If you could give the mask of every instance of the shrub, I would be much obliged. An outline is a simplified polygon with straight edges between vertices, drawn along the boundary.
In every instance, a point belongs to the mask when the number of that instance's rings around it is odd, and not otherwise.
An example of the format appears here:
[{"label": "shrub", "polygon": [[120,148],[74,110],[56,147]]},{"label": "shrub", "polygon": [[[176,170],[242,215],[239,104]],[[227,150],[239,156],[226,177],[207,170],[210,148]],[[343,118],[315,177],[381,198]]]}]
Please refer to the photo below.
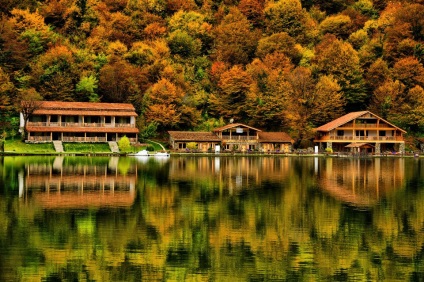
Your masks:
[{"label": "shrub", "polygon": [[119,149],[124,151],[129,149],[131,147],[129,138],[125,136],[124,136],[118,141],[118,145]]},{"label": "shrub", "polygon": [[192,150],[196,150],[198,145],[197,144],[196,142],[189,142],[188,144],[187,142],[186,148]]}]

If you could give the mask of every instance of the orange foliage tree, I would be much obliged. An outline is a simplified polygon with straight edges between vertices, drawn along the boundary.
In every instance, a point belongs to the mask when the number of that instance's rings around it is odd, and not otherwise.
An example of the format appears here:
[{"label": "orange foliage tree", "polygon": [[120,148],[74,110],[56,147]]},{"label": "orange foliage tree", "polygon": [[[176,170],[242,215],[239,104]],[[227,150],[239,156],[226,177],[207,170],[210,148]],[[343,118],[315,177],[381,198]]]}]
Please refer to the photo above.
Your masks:
[{"label": "orange foliage tree", "polygon": [[228,62],[232,64],[244,64],[248,63],[254,54],[259,37],[258,33],[250,29],[250,24],[246,17],[236,8],[232,8],[227,16],[225,16],[221,24],[217,26],[214,33],[215,35],[215,55],[217,60]]},{"label": "orange foliage tree", "polygon": [[244,120],[247,118],[245,105],[247,100],[248,94],[251,88],[253,82],[251,76],[241,67],[237,65],[222,74],[218,84],[218,89],[216,93],[212,93],[209,100],[211,107],[211,111],[218,116],[225,118],[234,118],[237,120]]}]

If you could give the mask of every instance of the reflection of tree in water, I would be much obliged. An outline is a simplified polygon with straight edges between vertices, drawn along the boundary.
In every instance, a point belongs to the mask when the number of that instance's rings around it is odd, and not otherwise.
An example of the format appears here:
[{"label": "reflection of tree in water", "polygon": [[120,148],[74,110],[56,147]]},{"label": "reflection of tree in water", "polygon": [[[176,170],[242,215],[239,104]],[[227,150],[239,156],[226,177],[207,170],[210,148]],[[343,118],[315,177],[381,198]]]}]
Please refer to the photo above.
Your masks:
[{"label": "reflection of tree in water", "polygon": [[379,199],[385,196],[384,195],[404,186],[405,169],[404,159],[397,159],[394,161],[391,159],[382,159],[378,158],[374,159],[352,159],[346,160],[340,159],[328,158],[322,163],[322,167],[319,179],[320,186],[323,191],[342,201],[355,206],[366,208],[378,204]]},{"label": "reflection of tree in water", "polygon": [[[9,194],[0,199],[0,244],[2,251],[0,271],[20,266],[22,277],[38,277],[52,280],[59,277],[93,280],[245,280],[361,280],[394,279],[400,275],[408,278],[419,277],[423,260],[420,251],[424,243],[421,229],[424,223],[424,193],[415,188],[404,188],[401,184],[420,177],[419,167],[404,159],[404,176],[398,180],[394,175],[391,181],[394,186],[386,186],[390,181],[379,181],[380,193],[379,202],[365,209],[352,204],[346,205],[339,196],[323,189],[319,181],[325,176],[330,177],[338,185],[368,183],[375,192],[374,180],[363,181],[364,176],[374,177],[377,165],[368,162],[367,168],[373,172],[359,170],[360,178],[349,172],[358,167],[356,162],[333,160],[331,172],[326,159],[320,159],[316,170],[314,160],[306,158],[282,158],[273,163],[269,160],[261,162],[255,159],[219,162],[219,171],[214,169],[215,160],[196,158],[183,160],[171,158],[169,165],[154,168],[137,163],[136,196],[131,206],[118,208],[99,208],[88,210],[43,210],[29,202],[25,204]],[[241,172],[249,177],[243,178],[243,186],[229,194],[227,180]],[[391,172],[402,171],[397,159],[380,160],[380,166]],[[1,271],[0,278],[13,281],[13,274]],[[364,187],[356,186],[355,193],[367,192]],[[234,163],[242,164],[243,169],[234,169]],[[351,186],[339,187],[352,192]],[[337,182],[338,177],[346,180]]]}]

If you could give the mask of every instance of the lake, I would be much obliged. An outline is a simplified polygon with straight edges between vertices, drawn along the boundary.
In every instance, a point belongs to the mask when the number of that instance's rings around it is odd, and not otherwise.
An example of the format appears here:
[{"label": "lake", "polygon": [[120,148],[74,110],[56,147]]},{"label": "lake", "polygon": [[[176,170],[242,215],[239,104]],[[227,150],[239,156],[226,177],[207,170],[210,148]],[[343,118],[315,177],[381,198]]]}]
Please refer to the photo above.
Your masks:
[{"label": "lake", "polygon": [[258,157],[224,156],[218,157],[172,156],[168,158],[141,157],[37,156],[0,157],[0,281],[329,281],[424,281],[424,159],[389,157],[360,159],[342,158],[269,156]]}]

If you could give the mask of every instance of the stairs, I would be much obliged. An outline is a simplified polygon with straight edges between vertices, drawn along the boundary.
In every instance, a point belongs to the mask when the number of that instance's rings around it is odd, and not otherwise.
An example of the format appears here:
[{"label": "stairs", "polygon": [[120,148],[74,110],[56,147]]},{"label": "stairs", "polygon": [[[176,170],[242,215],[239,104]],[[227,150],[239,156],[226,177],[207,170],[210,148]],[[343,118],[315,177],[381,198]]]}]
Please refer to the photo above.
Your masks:
[{"label": "stairs", "polygon": [[54,148],[56,152],[61,153],[65,152],[64,151],[62,141],[53,141]]},{"label": "stairs", "polygon": [[117,142],[113,141],[109,141],[108,143],[111,151],[113,153],[119,153],[119,148]]}]

